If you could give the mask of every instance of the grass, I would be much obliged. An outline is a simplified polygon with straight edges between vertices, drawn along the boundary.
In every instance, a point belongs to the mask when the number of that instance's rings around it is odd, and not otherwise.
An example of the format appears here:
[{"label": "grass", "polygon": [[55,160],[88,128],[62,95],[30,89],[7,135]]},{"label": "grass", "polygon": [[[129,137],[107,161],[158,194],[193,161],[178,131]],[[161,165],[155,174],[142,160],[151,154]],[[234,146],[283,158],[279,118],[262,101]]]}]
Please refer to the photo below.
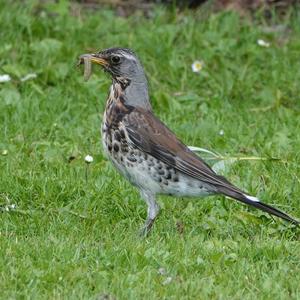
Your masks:
[{"label": "grass", "polygon": [[[161,214],[148,238],[140,239],[137,233],[146,216],[146,208],[137,191],[119,176],[103,155],[99,130],[110,80],[96,69],[89,82],[83,82],[83,72],[75,67],[77,56],[83,53],[118,45],[135,49],[143,62],[150,82],[151,97],[155,113],[188,144],[210,149],[229,156],[279,157],[281,161],[241,161],[232,165],[225,173],[230,180],[242,188],[300,219],[300,151],[300,62],[299,58],[300,44],[299,14],[282,21],[288,30],[265,32],[270,25],[259,18],[252,22],[229,12],[203,17],[202,12],[178,14],[157,9],[148,20],[137,14],[127,19],[118,18],[109,10],[92,12],[75,9],[70,13],[65,5],[38,6],[31,2],[24,6],[2,1],[0,7],[1,42],[0,47],[0,74],[9,73],[14,80],[0,85],[0,208],[0,286],[2,299],[285,299],[300,299],[300,254],[299,231],[278,220],[222,197],[199,199],[177,199],[160,196]],[[191,63],[197,59],[204,60],[205,66],[200,75],[191,72]],[[20,78],[29,73],[37,73],[37,79],[21,82]],[[269,48],[257,46],[256,39],[263,39],[271,43]],[[87,167],[83,159],[89,153],[95,161]]]}]

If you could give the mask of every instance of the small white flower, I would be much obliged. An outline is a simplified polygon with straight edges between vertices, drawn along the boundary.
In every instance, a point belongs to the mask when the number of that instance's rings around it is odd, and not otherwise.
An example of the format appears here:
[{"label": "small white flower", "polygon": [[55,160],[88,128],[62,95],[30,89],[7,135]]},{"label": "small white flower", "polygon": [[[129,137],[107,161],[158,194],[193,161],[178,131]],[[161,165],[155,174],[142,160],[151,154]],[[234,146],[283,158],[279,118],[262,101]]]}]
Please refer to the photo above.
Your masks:
[{"label": "small white flower", "polygon": [[258,45],[262,47],[270,47],[270,43],[265,41],[261,39],[258,39],[257,42]]},{"label": "small white flower", "polygon": [[93,162],[93,157],[91,155],[87,155],[86,157],[85,155],[85,162],[88,163],[88,164]]},{"label": "small white flower", "polygon": [[222,128],[219,132],[219,135],[223,136],[224,134],[224,130]]},{"label": "small white flower", "polygon": [[204,65],[203,61],[199,61],[197,60],[196,62],[195,60],[191,66],[193,72],[198,73],[202,70]]},{"label": "small white flower", "polygon": [[8,206],[10,207],[9,208],[14,210],[15,208],[16,210],[16,204],[12,204]]},{"label": "small white flower", "polygon": [[166,275],[167,271],[166,273],[166,270],[162,267],[158,269],[158,274],[162,275]]},{"label": "small white flower", "polygon": [[23,82],[31,79],[35,79],[37,76],[38,75],[34,73],[30,73],[21,78],[22,83]]},{"label": "small white flower", "polygon": [[10,75],[6,74],[2,74],[4,75],[0,75],[0,83],[2,83],[10,81],[11,79]]},{"label": "small white flower", "polygon": [[6,156],[8,154],[8,150],[5,149],[0,153],[4,156]]},{"label": "small white flower", "polygon": [[169,277],[166,278],[162,283],[163,285],[167,285],[171,283],[173,279],[173,278],[169,276]]}]

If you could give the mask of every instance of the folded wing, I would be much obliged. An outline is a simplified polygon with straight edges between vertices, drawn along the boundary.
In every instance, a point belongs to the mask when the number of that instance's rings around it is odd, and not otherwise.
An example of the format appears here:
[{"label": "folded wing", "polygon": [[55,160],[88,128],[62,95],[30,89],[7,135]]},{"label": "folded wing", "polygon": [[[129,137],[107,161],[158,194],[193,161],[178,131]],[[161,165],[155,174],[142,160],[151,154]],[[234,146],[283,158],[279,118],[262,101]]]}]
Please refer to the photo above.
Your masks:
[{"label": "folded wing", "polygon": [[179,140],[172,131],[168,128],[156,117],[151,112],[139,108],[135,108],[124,118],[122,122],[125,127],[131,143],[139,149],[158,159],[186,175],[212,186],[220,193],[279,217],[295,224],[300,223],[283,212],[269,205],[263,203],[258,199],[247,194],[232,184],[225,178],[217,174],[198,156]]}]

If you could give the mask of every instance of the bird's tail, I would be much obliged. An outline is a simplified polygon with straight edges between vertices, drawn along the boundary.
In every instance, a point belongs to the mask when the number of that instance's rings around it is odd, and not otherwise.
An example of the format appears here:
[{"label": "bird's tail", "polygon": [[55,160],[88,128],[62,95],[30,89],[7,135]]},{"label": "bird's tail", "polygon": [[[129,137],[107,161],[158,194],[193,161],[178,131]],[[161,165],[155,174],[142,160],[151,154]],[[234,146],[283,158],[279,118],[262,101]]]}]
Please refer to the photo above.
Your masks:
[{"label": "bird's tail", "polygon": [[285,213],[269,205],[262,202],[257,198],[235,190],[233,190],[226,188],[221,188],[220,192],[225,195],[235,199],[248,205],[259,209],[270,214],[278,217],[292,223],[292,224],[299,225],[300,223],[300,222],[294,219]]}]

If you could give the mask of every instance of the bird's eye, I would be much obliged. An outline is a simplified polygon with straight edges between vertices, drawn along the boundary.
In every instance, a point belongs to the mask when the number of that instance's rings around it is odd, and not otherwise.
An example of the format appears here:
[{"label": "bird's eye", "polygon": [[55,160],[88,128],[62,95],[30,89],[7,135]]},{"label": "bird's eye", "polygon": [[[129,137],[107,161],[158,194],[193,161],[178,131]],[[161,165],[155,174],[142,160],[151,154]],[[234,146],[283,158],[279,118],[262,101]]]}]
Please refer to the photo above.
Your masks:
[{"label": "bird's eye", "polygon": [[121,60],[119,56],[111,56],[111,62],[114,64],[118,64],[120,61]]}]

